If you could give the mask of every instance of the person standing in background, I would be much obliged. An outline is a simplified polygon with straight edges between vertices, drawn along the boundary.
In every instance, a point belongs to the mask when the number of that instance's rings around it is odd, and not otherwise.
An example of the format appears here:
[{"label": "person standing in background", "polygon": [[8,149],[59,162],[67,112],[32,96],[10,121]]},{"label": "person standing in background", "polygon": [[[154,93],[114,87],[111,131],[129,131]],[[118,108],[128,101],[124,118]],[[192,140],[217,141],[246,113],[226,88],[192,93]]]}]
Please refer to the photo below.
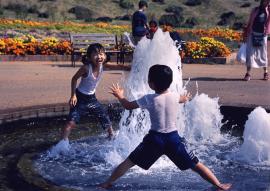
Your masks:
[{"label": "person standing in background", "polygon": [[139,10],[138,10],[133,14],[132,21],[132,33],[134,44],[137,45],[140,40],[148,33],[147,18],[144,12],[148,7],[147,1],[141,0],[138,5],[139,6]]},{"label": "person standing in background", "polygon": [[254,8],[251,13],[249,19],[246,29],[244,31],[243,36],[243,40],[247,43],[246,56],[246,63],[247,71],[244,78],[245,81],[249,81],[251,78],[250,71],[251,73],[251,68],[262,68],[264,69],[264,73],[263,80],[269,80],[268,70],[267,69],[268,65],[267,50],[267,37],[269,33],[270,35],[270,18],[269,14],[270,12],[270,0],[261,0],[260,2],[260,6]]}]

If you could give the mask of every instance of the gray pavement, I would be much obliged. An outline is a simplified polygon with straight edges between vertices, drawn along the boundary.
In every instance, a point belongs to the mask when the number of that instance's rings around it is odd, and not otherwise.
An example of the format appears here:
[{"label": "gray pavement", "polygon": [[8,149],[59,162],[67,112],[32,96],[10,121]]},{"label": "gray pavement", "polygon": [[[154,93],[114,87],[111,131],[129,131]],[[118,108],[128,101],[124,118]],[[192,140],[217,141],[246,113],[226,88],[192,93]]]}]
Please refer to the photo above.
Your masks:
[{"label": "gray pavement", "polygon": [[[57,62],[0,62],[0,111],[15,110],[19,108],[61,103],[67,103],[70,96],[70,79],[78,69],[69,67],[69,63]],[[186,81],[189,77],[191,80],[186,88],[194,94],[196,90],[195,82],[197,81],[199,86],[199,93],[205,93],[212,97],[219,97],[222,105],[238,106],[251,107],[262,106],[267,109],[270,109],[270,81],[265,81],[261,80],[263,75],[262,69],[257,69],[252,71],[252,81],[246,82],[241,80],[245,72],[245,67],[242,65],[219,65],[185,64],[183,68],[183,77]],[[128,71],[114,70],[112,71],[105,71],[104,75],[96,93],[99,100],[103,102],[116,102],[115,98],[108,93],[108,86],[114,82],[121,82],[123,76],[128,75]]]}]

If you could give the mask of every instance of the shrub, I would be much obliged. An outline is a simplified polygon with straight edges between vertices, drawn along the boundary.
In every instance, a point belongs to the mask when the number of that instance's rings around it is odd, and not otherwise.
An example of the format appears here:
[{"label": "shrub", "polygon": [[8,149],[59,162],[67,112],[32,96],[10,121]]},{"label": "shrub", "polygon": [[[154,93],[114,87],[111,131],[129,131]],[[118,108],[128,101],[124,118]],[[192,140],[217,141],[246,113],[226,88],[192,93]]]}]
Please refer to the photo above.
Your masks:
[{"label": "shrub", "polygon": [[233,30],[242,30],[245,25],[245,23],[241,22],[235,22],[232,27]]},{"label": "shrub", "polygon": [[245,3],[240,6],[242,8],[250,7],[251,5],[251,3]]},{"label": "shrub", "polygon": [[168,7],[164,10],[169,13],[173,13],[177,15],[179,15],[183,12],[183,8],[179,6],[172,6]]},{"label": "shrub", "polygon": [[130,21],[132,19],[132,15],[126,14],[127,15],[119,16],[115,17],[115,20],[119,20]]},{"label": "shrub", "polygon": [[236,16],[234,12],[230,11],[230,12],[223,13],[220,17],[221,19],[218,23],[218,25],[224,26],[228,25],[232,25],[235,21],[236,20]]},{"label": "shrub", "polygon": [[120,0],[119,3],[120,7],[124,8],[125,9],[132,9],[134,6],[133,2],[130,0]]},{"label": "shrub", "polygon": [[187,0],[185,4],[189,6],[195,6],[203,4],[202,3],[202,1],[200,0]]},{"label": "shrub", "polygon": [[4,7],[4,8],[15,12],[18,19],[19,18],[25,18],[27,15],[28,7],[25,5],[17,3],[9,3],[8,5]]},{"label": "shrub", "polygon": [[21,4],[17,3],[9,3],[8,5],[3,8],[13,11],[23,12],[27,12],[28,9],[26,5]]},{"label": "shrub", "polygon": [[167,15],[162,15],[159,20],[159,24],[162,25],[170,25],[174,27],[180,27],[183,21],[184,21],[184,17],[180,15],[172,14],[165,14]]},{"label": "shrub", "polygon": [[112,22],[112,18],[108,17],[100,17],[96,19],[97,21],[106,22]]},{"label": "shrub", "polygon": [[76,18],[76,19],[83,20],[91,19],[93,14],[88,8],[80,6],[76,6],[68,10],[69,13],[71,13],[75,14]]},{"label": "shrub", "polygon": [[49,13],[47,12],[41,12],[43,13],[38,13],[38,17],[41,18],[49,18]]},{"label": "shrub", "polygon": [[33,13],[38,13],[39,12],[37,7],[35,4],[33,7],[32,5],[29,9],[28,7],[28,13],[35,14]]},{"label": "shrub", "polygon": [[199,22],[196,18],[192,17],[190,18],[189,18],[186,20],[184,25],[182,26],[188,28],[193,28],[194,26],[199,24]]},{"label": "shrub", "polygon": [[163,4],[165,4],[165,0],[152,0],[152,2]]}]

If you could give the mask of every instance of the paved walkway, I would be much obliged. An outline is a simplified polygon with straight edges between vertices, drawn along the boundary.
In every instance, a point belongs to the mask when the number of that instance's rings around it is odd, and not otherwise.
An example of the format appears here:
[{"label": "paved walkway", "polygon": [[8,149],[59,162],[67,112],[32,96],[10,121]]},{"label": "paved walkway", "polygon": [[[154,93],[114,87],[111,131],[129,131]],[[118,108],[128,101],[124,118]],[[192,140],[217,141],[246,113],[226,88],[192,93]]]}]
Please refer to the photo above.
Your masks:
[{"label": "paved walkway", "polygon": [[[51,104],[63,103],[68,101],[70,94],[70,79],[78,69],[69,67],[69,63],[35,62],[1,62],[0,67],[0,112],[16,110],[17,108]],[[246,82],[241,80],[245,71],[244,65],[211,65],[193,64],[189,65],[185,64],[183,70],[183,79],[192,78],[187,87],[190,92],[194,95],[196,88],[195,82],[197,81],[199,86],[199,93],[205,93],[212,97],[219,97],[222,105],[253,107],[260,105],[270,110],[270,82],[262,81],[263,71],[257,69],[252,71],[252,81]],[[97,98],[104,102],[113,102],[117,101],[111,95],[107,93],[109,85],[114,82],[120,82],[124,75],[128,75],[128,72],[117,70],[112,71],[106,71],[100,84],[97,90]]]}]

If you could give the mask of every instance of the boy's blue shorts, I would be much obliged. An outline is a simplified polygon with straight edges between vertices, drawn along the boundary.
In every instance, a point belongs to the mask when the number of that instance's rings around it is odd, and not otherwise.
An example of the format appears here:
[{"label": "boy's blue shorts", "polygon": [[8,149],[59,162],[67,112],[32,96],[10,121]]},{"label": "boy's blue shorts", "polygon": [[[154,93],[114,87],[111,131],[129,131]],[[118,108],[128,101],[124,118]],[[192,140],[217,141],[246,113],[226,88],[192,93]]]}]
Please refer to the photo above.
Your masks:
[{"label": "boy's blue shorts", "polygon": [[150,131],[144,138],[142,143],[140,143],[134,151],[128,157],[133,163],[146,170],[150,168],[154,164],[156,160],[164,154],[181,170],[186,170],[190,168],[194,168],[199,161],[197,157],[193,153],[186,150],[185,140],[179,136],[177,130],[169,133],[161,133],[154,131]]},{"label": "boy's blue shorts", "polygon": [[111,126],[111,122],[107,113],[104,109],[103,107],[98,101],[95,96],[95,94],[91,95],[86,95],[76,90],[77,104],[72,108],[70,110],[68,118],[69,121],[74,121],[75,123],[79,123],[80,119],[81,116],[89,114],[94,114],[95,117],[97,117],[101,124],[103,128],[104,129],[105,129]]}]

